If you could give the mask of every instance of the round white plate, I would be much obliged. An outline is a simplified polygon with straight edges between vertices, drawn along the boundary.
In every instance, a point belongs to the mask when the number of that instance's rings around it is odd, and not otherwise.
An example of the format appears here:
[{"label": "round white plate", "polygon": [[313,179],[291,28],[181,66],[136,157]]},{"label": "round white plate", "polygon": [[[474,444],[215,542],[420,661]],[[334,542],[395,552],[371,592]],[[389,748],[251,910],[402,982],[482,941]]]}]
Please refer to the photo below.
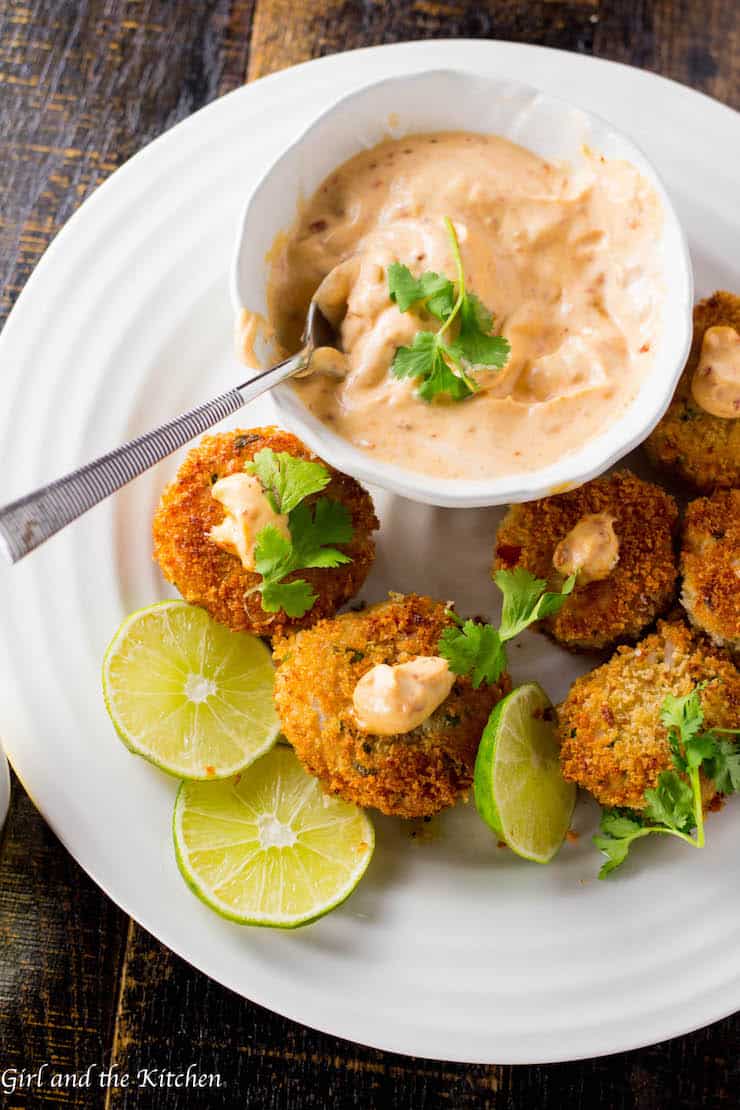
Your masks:
[{"label": "round white plate", "polygon": [[[169,838],[175,783],[128,753],[115,737],[101,701],[99,674],[104,645],[125,613],[166,593],[151,556],[150,521],[161,488],[176,466],[173,460],[147,475],[17,567],[0,573],[0,731],[12,763],[31,796],[69,850],[115,901],[168,946],[218,981],[271,1009],[320,1029],[392,1051],[470,1062],[541,1062],[610,1053],[672,1036],[724,1016],[740,1005],[740,881],[737,864],[740,806],[709,822],[709,848],[701,853],[662,842],[641,845],[623,874],[598,883],[599,856],[589,842],[597,808],[583,801],[576,812],[581,838],[544,869],[499,850],[469,804],[450,811],[415,838],[399,821],[379,818],[376,857],[356,894],[336,913],[295,934],[245,929],[220,920],[192,896],[177,871]],[[454,66],[526,80],[603,115],[635,138],[665,178],[689,236],[700,296],[718,286],[739,289],[740,164],[728,154],[740,146],[740,117],[709,99],[649,74],[572,54],[507,43],[457,41],[374,48],[313,62],[237,91],[193,116],[144,150],[103,185],[66,226],[31,277],[0,339],[0,441],[3,447],[2,500],[10,499],[234,383],[241,373],[232,348],[226,272],[244,191],[289,139],[336,96],[375,77],[436,66]],[[364,594],[374,600],[391,587],[456,598],[462,611],[491,613],[496,592],[487,575],[498,510],[437,510],[384,497],[378,497],[383,522],[377,563]],[[556,699],[586,666],[533,635],[510,651],[515,679],[537,676]],[[245,427],[270,419],[267,401],[239,421]]]}]

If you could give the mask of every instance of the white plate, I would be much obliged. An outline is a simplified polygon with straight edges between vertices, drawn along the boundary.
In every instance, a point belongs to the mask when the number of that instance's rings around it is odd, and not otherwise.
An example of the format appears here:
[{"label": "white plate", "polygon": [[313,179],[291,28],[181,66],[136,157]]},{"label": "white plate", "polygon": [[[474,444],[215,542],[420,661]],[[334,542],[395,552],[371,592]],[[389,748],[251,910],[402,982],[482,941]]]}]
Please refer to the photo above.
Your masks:
[{"label": "white plate", "polygon": [[[320,1029],[388,1050],[469,1062],[540,1062],[615,1052],[675,1035],[728,1014],[740,1006],[740,880],[737,864],[740,806],[709,822],[709,848],[701,853],[664,843],[641,845],[632,864],[610,882],[597,882],[598,857],[585,834],[546,869],[526,864],[496,846],[470,807],[461,806],[434,823],[432,840],[412,840],[399,821],[379,819],[377,855],[356,894],[338,912],[294,934],[244,929],[220,920],[195,899],[178,876],[169,839],[175,783],[128,753],[115,737],[102,705],[99,676],[103,648],[124,613],[165,593],[150,554],[149,523],[162,485],[175,468],[165,463],[17,567],[0,572],[0,732],[11,760],[31,796],[72,854],[115,901],[168,946],[220,982],[267,1007]],[[662,173],[689,235],[699,295],[717,287],[740,288],[738,265],[740,166],[729,154],[740,147],[740,117],[707,98],[646,73],[580,56],[508,43],[430,42],[366,50],[316,61],[242,89],[201,111],[147,148],[101,187],[64,229],[30,279],[0,339],[0,440],[4,451],[2,500],[24,492],[233,383],[240,373],[232,348],[227,273],[236,221],[245,191],[288,140],[338,94],[380,76],[443,65],[518,77],[592,109],[632,135]],[[390,586],[457,598],[462,610],[490,612],[496,592],[487,575],[498,510],[440,511],[383,496],[379,557],[365,594],[376,599]],[[556,698],[585,666],[534,635],[511,651],[515,679],[535,675]],[[596,807],[580,804],[577,826],[590,832]],[[243,417],[245,427],[269,418],[268,402]]]}]

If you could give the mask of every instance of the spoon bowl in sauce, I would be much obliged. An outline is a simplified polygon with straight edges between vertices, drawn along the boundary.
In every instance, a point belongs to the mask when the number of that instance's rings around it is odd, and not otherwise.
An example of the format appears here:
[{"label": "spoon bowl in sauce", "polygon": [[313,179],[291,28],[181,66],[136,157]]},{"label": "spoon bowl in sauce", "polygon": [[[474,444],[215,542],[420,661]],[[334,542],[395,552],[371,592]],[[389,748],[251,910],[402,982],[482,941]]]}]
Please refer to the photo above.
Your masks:
[{"label": "spoon bowl in sauce", "polygon": [[[527,500],[575,486],[598,475],[642,441],[664,414],[690,348],[693,281],[685,239],[668,196],[654,168],[633,143],[601,118],[526,85],[459,71],[426,71],[374,83],[344,97],[322,114],[273,164],[246,202],[232,269],[232,299],[244,337],[246,358],[257,370],[293,344],[293,327],[323,279],[330,313],[336,303],[341,356],[326,354],[322,371],[273,393],[281,420],[334,466],[362,480],[418,501],[449,507],[473,507]],[[443,220],[449,214],[458,234],[467,285],[495,314],[495,327],[510,340],[511,356],[503,370],[475,373],[480,391],[463,401],[422,402],[416,380],[399,381],[387,370],[394,350],[411,342],[417,329],[439,330],[423,308],[402,313],[388,297],[387,268],[394,261],[408,265],[416,278],[429,269],[456,278]]]}]

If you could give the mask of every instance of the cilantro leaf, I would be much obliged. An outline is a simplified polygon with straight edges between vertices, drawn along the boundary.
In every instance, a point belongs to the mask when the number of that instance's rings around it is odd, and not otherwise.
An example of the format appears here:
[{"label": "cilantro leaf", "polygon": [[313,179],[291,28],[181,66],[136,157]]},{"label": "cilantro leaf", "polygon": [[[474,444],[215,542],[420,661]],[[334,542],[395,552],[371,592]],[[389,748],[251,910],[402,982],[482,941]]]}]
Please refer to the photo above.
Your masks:
[{"label": "cilantro leaf", "polygon": [[684,750],[687,769],[698,768],[707,760],[714,756],[716,749],[716,742],[709,732],[698,735],[694,735],[684,741]]},{"label": "cilantro leaf", "polygon": [[501,590],[504,596],[501,624],[499,630],[502,641],[506,641],[517,635],[532,623],[558,612],[575,586],[576,575],[571,575],[564,583],[560,593],[546,592],[546,581],[537,578],[524,568],[518,567],[511,570],[499,570],[494,573],[494,580]]},{"label": "cilantro leaf", "polygon": [[422,274],[418,279],[414,277],[408,267],[395,261],[387,270],[390,297],[397,305],[401,312],[406,312],[412,305],[422,302],[431,314],[442,321],[451,314],[455,301],[454,287],[451,281],[442,275],[429,271]]},{"label": "cilantro leaf", "polygon": [[260,592],[263,610],[273,613],[281,609],[290,617],[302,617],[314,604],[317,596],[305,579],[283,580],[299,569],[335,567],[351,562],[351,557],[332,545],[350,543],[353,533],[352,520],[347,507],[339,501],[322,496],[311,506],[304,499],[326,487],[332,476],[323,464],[296,458],[284,452],[275,452],[268,448],[257,453],[245,469],[257,475],[274,510],[288,516],[288,538],[273,524],[266,524],[256,535],[254,553],[256,570],[262,581],[253,589]]},{"label": "cilantro leaf", "polygon": [[[315,552],[326,544],[347,543],[352,539],[352,526],[351,517],[346,506],[338,501],[326,498],[320,498],[313,507],[302,503],[289,513],[289,526],[296,557],[302,560],[313,557]],[[350,562],[350,558],[338,551],[339,562]],[[301,562],[301,566],[310,566],[309,562]]]},{"label": "cilantro leaf", "polygon": [[420,378],[424,379],[428,376],[430,364],[434,357],[437,346],[435,333],[421,331],[415,335],[411,346],[402,346],[397,349],[391,365],[391,372],[398,378]]},{"label": "cilantro leaf", "polygon": [[607,857],[599,872],[599,878],[604,879],[625,861],[634,840],[646,835],[650,830],[645,828],[641,815],[633,811],[615,808],[603,810],[600,823],[600,835],[596,835],[592,838],[595,846]]},{"label": "cilantro leaf", "polygon": [[272,525],[266,525],[258,534],[255,546],[255,568],[262,578],[260,587],[263,608],[271,613],[281,608],[291,617],[302,617],[314,604],[317,596],[305,580],[298,579],[286,584],[282,580],[288,575],[300,569],[319,568],[332,568],[352,561],[349,555],[327,544],[349,542],[352,537],[352,525],[349,511],[341,502],[321,497],[313,507],[301,502],[289,514],[290,541]]},{"label": "cilantro leaf", "polygon": [[398,262],[394,262],[387,269],[388,285],[390,299],[395,302],[401,312],[406,312],[415,303],[422,299],[423,295],[420,279],[415,278],[407,266]]},{"label": "cilantro leaf", "polygon": [[255,454],[254,459],[245,465],[245,471],[257,475],[275,511],[279,513],[288,513],[307,497],[324,489],[331,479],[329,471],[323,464],[294,457],[286,452],[276,452],[269,448],[264,448]]},{"label": "cilantro leaf", "polygon": [[445,628],[441,636],[438,647],[439,654],[448,661],[449,668],[455,674],[471,676],[473,687],[478,690],[482,682],[494,683],[506,668],[506,655],[498,633],[491,624],[480,624],[468,619],[462,626]]},{"label": "cilantro leaf", "polygon": [[452,611],[447,613],[456,621],[457,627],[444,629],[438,644],[438,653],[447,660],[452,673],[471,677],[475,689],[483,682],[494,683],[507,667],[505,643],[547,612],[559,608],[574,585],[575,575],[563,585],[563,594],[544,593],[546,582],[519,568],[513,571],[499,571],[493,576],[505,595],[501,624],[498,630],[492,625],[468,620],[463,623]]},{"label": "cilantro leaf", "polygon": [[262,608],[268,612],[276,612],[282,609],[288,617],[297,618],[301,617],[313,607],[317,596],[306,581],[301,578],[287,583],[269,582],[262,587]]},{"label": "cilantro leaf", "polygon": [[[439,274],[439,281],[445,283],[430,294],[425,292],[426,299],[425,306],[428,312],[444,324],[454,310],[455,300],[454,284]],[[438,275],[431,274],[432,278]]]},{"label": "cilantro leaf", "polygon": [[460,328],[458,337],[452,348],[472,366],[500,369],[506,364],[510,353],[510,344],[505,337],[488,335],[492,325],[492,316],[476,295],[471,293],[464,298],[460,310]]},{"label": "cilantro leaf", "polygon": [[608,874],[619,867],[627,858],[633,839],[641,834],[635,833],[634,835],[616,839],[609,836],[594,835],[592,839],[593,844],[607,857],[606,861],[602,864],[598,876],[601,880],[606,878]]},{"label": "cilantro leaf", "polygon": [[439,338],[439,334],[424,331],[416,334],[411,347],[401,347],[397,349],[391,366],[391,372],[398,378],[419,378],[421,382],[418,393],[423,400],[430,402],[442,394],[447,394],[454,400],[462,400],[474,391],[466,375],[458,375],[453,372],[445,358],[450,352]]},{"label": "cilantro leaf", "polygon": [[614,838],[621,838],[631,836],[642,828],[644,823],[640,813],[626,809],[614,808],[604,810],[601,815],[600,828],[602,833]]},{"label": "cilantro leaf", "polygon": [[728,795],[740,790],[740,751],[733,742],[712,734],[714,742],[714,751],[709,757],[705,757],[705,772],[708,778],[712,780],[718,792],[723,794]]},{"label": "cilantro leaf", "polygon": [[665,697],[661,710],[660,718],[663,725],[669,730],[676,730],[681,737],[684,743],[698,732],[704,720],[704,715],[699,695],[700,685],[687,695],[680,697],[669,694]]},{"label": "cilantro leaf", "polygon": [[453,400],[461,400],[472,394],[473,390],[467,378],[455,374],[445,359],[446,349],[438,343],[430,364],[426,377],[419,389],[419,396],[424,400],[429,402],[439,395],[447,393]]},{"label": "cilantro leaf", "polygon": [[644,814],[634,811],[622,809],[604,809],[601,816],[600,833],[591,838],[594,845],[607,857],[600,869],[598,878],[604,879],[625,861],[635,840],[654,834],[668,834],[682,839],[695,846],[699,846],[687,832],[662,824],[650,825],[646,819],[650,816],[646,810]]},{"label": "cilantro leaf", "polygon": [[645,813],[650,820],[684,833],[690,833],[695,826],[694,793],[688,782],[674,771],[662,771],[659,776],[656,787],[645,791],[646,806]]},{"label": "cilantro leaf", "polygon": [[255,561],[255,568],[264,580],[281,577],[290,571],[286,569],[291,565],[292,544],[274,525],[270,524],[261,529],[256,538],[254,551]]}]

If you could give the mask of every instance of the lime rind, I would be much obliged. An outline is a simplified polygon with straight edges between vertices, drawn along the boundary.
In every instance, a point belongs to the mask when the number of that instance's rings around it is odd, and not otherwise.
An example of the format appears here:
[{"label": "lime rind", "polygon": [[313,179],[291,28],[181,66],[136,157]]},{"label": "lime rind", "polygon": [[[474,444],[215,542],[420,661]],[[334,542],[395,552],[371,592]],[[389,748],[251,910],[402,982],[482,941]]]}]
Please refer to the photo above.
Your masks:
[{"label": "lime rind", "polygon": [[475,803],[479,813],[493,831],[518,855],[533,862],[548,863],[557,853],[568,831],[576,799],[576,786],[563,780],[555,731],[546,713],[553,705],[538,683],[529,683],[515,689],[495,707],[484,731],[475,765],[474,786]]},{"label": "lime rind", "polygon": [[366,871],[374,850],[374,829],[367,815],[355,805],[324,795],[318,782],[304,771],[291,749],[279,745],[250,767],[247,773],[225,782],[183,782],[178,792],[173,815],[173,835],[177,865],[193,893],[220,916],[239,924],[290,929],[311,923],[342,904],[349,897]]},{"label": "lime rind", "polygon": [[103,691],[105,704],[117,733],[128,749],[174,777],[200,780],[228,778],[251,764],[274,745],[280,730],[273,700],[274,670],[269,649],[257,638],[245,633],[233,633],[216,623],[204,611],[177,599],[148,606],[127,616],[107,647],[103,662]]}]

